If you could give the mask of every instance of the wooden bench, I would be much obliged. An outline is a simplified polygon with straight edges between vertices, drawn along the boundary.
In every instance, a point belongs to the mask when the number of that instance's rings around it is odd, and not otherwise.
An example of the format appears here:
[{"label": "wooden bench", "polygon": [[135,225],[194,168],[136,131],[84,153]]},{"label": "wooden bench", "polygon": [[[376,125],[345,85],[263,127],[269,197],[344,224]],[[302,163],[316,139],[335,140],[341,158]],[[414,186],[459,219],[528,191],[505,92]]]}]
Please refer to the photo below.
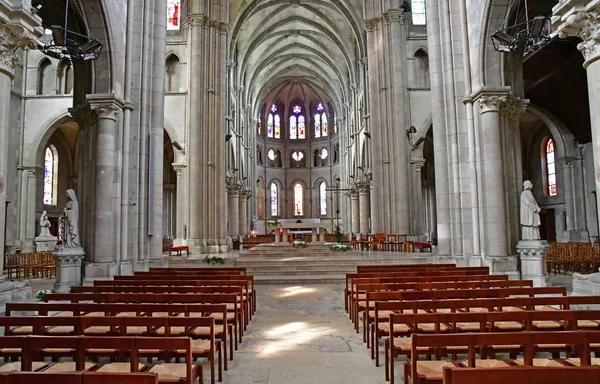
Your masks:
[{"label": "wooden bench", "polygon": [[[80,336],[58,337],[32,336],[1,336],[0,341],[0,349],[20,347],[20,361],[7,369],[14,369],[18,367],[21,371],[32,371],[34,367],[49,373],[53,370],[63,373],[92,369],[100,373],[108,372],[131,373],[137,373],[143,366],[148,372],[157,374],[159,383],[178,381],[187,384],[192,384],[198,377],[202,383],[202,365],[192,364],[192,345],[190,337],[94,337]],[[148,362],[145,366],[139,363],[139,357],[144,354],[145,349],[155,351],[162,356],[168,358],[171,351],[180,351],[185,358],[185,363],[166,363],[157,364]],[[122,361],[129,361],[126,363],[113,362],[100,365],[86,363],[87,358],[98,353],[114,356]],[[73,358],[73,362],[56,363],[51,366],[42,362],[46,355],[53,355],[54,351],[61,352],[65,355],[70,354]]]},{"label": "wooden bench", "polygon": [[[542,362],[534,359],[537,345],[544,344],[572,345],[579,357],[579,366],[589,366],[591,362],[590,345],[600,342],[600,332],[567,331],[563,332],[526,332],[476,333],[437,335],[413,334],[411,343],[412,356],[418,356],[418,350],[423,348],[434,349],[457,347],[468,350],[467,359],[459,362],[441,361],[420,361],[412,357],[410,361],[404,362],[404,382],[409,383],[408,379],[412,378],[412,384],[425,383],[442,383],[444,367],[463,367],[474,368],[478,366],[487,367],[501,367],[508,368],[518,366],[550,365],[552,361],[559,366],[566,367],[567,365],[555,360],[546,359]],[[497,347],[505,347],[523,354],[523,360],[484,360],[486,350]],[[394,384],[393,369],[394,364],[390,364],[390,383]],[[478,354],[481,359],[476,359]]]},{"label": "wooden bench", "polygon": [[129,384],[158,384],[158,375],[155,373],[144,372],[130,373],[114,373],[89,371],[81,372],[62,373],[34,372],[28,372],[14,371],[12,372],[0,373],[0,384],[31,384],[50,383],[73,384],[104,384],[108,383]]},{"label": "wooden bench", "polygon": [[445,367],[443,371],[443,384],[478,384],[482,383],[482,377],[486,384],[555,384],[578,383],[596,383],[600,382],[600,366],[572,367],[539,367],[529,366],[527,367],[499,368],[477,368]]},{"label": "wooden bench", "polygon": [[169,256],[171,256],[173,252],[175,252],[177,256],[182,256],[182,252],[185,251],[188,258],[189,256],[189,247],[184,245],[179,245],[181,246],[171,246],[169,249]]}]

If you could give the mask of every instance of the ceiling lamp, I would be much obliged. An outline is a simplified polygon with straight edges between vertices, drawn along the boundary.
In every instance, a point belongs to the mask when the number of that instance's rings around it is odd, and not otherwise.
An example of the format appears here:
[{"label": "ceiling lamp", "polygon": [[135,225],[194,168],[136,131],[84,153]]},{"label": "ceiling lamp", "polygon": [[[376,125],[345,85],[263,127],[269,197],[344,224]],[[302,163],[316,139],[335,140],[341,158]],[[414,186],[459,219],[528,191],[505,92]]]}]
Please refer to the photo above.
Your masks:
[{"label": "ceiling lamp", "polygon": [[[75,61],[80,61],[95,60],[99,55],[103,46],[101,42],[92,36],[86,36],[68,29],[69,4],[69,0],[66,0],[64,27],[59,25],[52,25],[50,28],[52,38],[47,42],[37,42],[37,49],[49,56],[58,59],[69,59]],[[88,29],[86,24],[85,28]]]},{"label": "ceiling lamp", "polygon": [[[510,4],[507,10],[507,14],[500,29],[493,33],[491,37],[495,50],[501,52],[512,52],[525,54],[533,52],[537,50],[550,41],[551,24],[549,18],[545,16],[537,16],[530,20],[528,12],[526,0],[523,0],[525,17],[526,21],[519,23],[515,22],[512,26],[506,27],[509,18],[512,12],[515,0],[513,0]],[[515,20],[518,20],[520,11],[520,4],[518,4],[514,14]]]}]

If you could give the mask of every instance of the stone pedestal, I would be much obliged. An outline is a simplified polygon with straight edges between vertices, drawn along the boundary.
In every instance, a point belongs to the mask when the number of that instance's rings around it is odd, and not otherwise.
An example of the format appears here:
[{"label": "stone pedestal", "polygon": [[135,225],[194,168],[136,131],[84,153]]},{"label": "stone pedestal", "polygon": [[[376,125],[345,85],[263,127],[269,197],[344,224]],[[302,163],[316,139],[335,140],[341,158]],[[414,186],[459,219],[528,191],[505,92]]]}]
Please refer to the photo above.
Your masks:
[{"label": "stone pedestal", "polygon": [[57,238],[55,237],[36,237],[34,241],[35,243],[36,252],[42,252],[53,251],[56,247],[57,242]]},{"label": "stone pedestal", "polygon": [[547,255],[549,246],[546,240],[520,240],[516,248],[519,255],[521,266],[521,278],[525,280],[532,280],[535,286],[543,287],[548,285],[547,280],[549,276],[547,270]]},{"label": "stone pedestal", "polygon": [[69,292],[71,287],[77,285],[81,285],[82,283],[81,271],[82,267],[82,261],[85,256],[85,253],[82,247],[70,248],[65,248],[59,247],[53,254],[57,267],[56,276],[56,281],[54,287],[54,292],[65,293]]},{"label": "stone pedestal", "polygon": [[[510,280],[518,280],[520,276],[518,269],[518,261],[517,256],[487,256],[484,261],[484,265],[490,267],[490,273],[495,275],[502,274],[508,275]],[[469,264],[462,264],[466,266]]]},{"label": "stone pedestal", "polygon": [[[574,273],[573,276],[572,287],[573,291],[572,291],[571,295],[575,296],[579,296],[584,295],[593,296],[600,295],[600,273],[584,274]],[[580,306],[572,307],[572,309],[591,310],[596,310],[600,309],[600,305],[582,305]]]}]

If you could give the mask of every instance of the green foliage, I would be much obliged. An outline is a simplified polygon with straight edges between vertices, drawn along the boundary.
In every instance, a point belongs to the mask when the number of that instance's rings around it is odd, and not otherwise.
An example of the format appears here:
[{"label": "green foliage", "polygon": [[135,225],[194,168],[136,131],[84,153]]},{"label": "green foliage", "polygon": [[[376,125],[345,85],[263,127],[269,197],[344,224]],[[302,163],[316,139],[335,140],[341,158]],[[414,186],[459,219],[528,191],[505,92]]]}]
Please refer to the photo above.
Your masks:
[{"label": "green foliage", "polygon": [[208,264],[225,264],[226,262],[226,258],[221,256],[214,256],[208,255],[204,258],[204,262]]},{"label": "green foliage", "polygon": [[36,295],[36,299],[40,301],[42,301],[44,296],[48,293],[52,293],[52,291],[50,290],[39,290]]},{"label": "green foliage", "polygon": [[265,225],[266,223],[267,228],[274,228],[278,227],[280,223],[279,224],[278,220],[274,220],[272,221],[266,221]]},{"label": "green foliage", "polygon": [[330,247],[330,249],[334,252],[345,252],[353,250],[351,249],[353,248],[349,245],[345,244],[335,244]]},{"label": "green foliage", "polygon": [[340,224],[339,223],[334,226],[334,232],[335,240],[337,243],[341,243],[343,240],[343,234],[342,229]]},{"label": "green foliage", "polygon": [[306,248],[309,246],[305,243],[307,242],[293,242],[292,245],[295,248]]}]

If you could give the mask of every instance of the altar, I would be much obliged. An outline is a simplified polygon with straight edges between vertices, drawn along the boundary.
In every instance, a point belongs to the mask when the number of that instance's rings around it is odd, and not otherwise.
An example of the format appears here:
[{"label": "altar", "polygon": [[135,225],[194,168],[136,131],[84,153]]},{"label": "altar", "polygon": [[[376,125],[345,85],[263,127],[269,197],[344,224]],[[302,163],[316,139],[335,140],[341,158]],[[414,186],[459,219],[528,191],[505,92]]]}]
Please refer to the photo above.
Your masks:
[{"label": "altar", "polygon": [[289,244],[288,235],[288,230],[301,229],[310,229],[312,234],[312,240],[310,244],[324,244],[324,230],[328,227],[323,223],[316,223],[304,222],[302,223],[280,223],[282,231],[275,230],[275,244],[277,245],[281,244],[284,245]]}]

